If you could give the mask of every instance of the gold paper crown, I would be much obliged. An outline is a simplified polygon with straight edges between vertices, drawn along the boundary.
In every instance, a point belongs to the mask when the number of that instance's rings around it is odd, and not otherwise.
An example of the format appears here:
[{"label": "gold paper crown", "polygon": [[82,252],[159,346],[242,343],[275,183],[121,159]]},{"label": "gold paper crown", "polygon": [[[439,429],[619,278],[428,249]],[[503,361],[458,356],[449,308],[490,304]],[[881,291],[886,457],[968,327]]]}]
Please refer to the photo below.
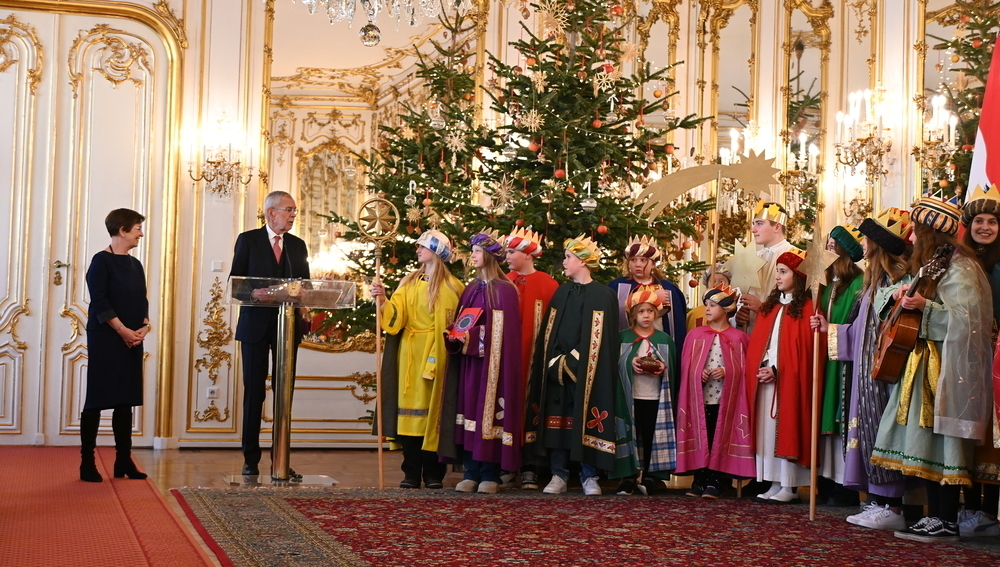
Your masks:
[{"label": "gold paper crown", "polygon": [[624,251],[626,259],[638,256],[650,258],[654,262],[660,261],[661,253],[654,239],[646,234],[642,236],[633,236],[628,243]]},{"label": "gold paper crown", "polygon": [[787,222],[787,214],[781,206],[776,203],[767,203],[763,201],[760,201],[755,208],[754,219],[761,219],[770,221],[778,224],[785,225]]},{"label": "gold paper crown", "polygon": [[582,234],[575,238],[567,239],[564,244],[565,249],[568,250],[582,260],[586,265],[592,269],[599,267],[599,262],[601,254],[598,245],[591,239],[584,234]]},{"label": "gold paper crown", "polygon": [[720,305],[727,313],[731,313],[735,311],[737,306],[736,301],[739,294],[737,290],[726,284],[721,284],[708,290],[704,296],[703,301],[713,301]]},{"label": "gold paper crown", "polygon": [[509,234],[504,240],[504,245],[513,250],[517,250],[536,257],[541,255],[542,249],[541,236],[530,228],[518,227]]},{"label": "gold paper crown", "polygon": [[902,239],[907,235],[910,222],[909,212],[893,207],[889,207],[882,210],[874,219],[876,221],[894,235]]},{"label": "gold paper crown", "polygon": [[962,223],[969,226],[977,214],[992,214],[1000,217],[1000,192],[996,184],[991,184],[988,188],[984,189],[981,185],[977,185],[971,190],[962,210]]},{"label": "gold paper crown", "polygon": [[863,237],[863,236],[858,228],[851,224],[845,224],[841,225],[845,231],[849,233],[856,241],[860,243]]}]

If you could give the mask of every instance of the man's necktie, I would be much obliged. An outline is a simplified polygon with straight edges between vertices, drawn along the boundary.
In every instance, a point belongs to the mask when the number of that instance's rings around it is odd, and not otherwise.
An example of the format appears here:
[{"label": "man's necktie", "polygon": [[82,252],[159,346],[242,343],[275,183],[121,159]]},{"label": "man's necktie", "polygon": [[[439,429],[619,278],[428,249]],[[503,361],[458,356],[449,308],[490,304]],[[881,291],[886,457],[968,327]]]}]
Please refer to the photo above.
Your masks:
[{"label": "man's necktie", "polygon": [[280,247],[281,237],[277,235],[274,238],[273,252],[276,260],[279,264],[281,262],[282,250],[281,245]]}]

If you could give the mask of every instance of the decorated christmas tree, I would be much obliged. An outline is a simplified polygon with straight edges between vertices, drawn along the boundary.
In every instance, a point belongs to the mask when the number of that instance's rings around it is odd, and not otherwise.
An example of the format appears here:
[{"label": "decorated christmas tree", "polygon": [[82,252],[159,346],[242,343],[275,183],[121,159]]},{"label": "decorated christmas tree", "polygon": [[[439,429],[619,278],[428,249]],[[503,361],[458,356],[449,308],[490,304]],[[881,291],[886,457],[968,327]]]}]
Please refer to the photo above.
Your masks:
[{"label": "decorated christmas tree", "polygon": [[[640,215],[632,196],[653,179],[667,173],[665,133],[678,128],[692,128],[703,120],[692,116],[674,119],[669,111],[670,66],[654,72],[639,57],[637,46],[624,40],[630,22],[623,17],[624,8],[615,1],[581,0],[546,0],[534,5],[535,31],[522,24],[524,39],[511,43],[520,55],[518,60],[505,62],[492,57],[487,92],[499,117],[496,128],[501,144],[500,154],[483,171],[484,186],[494,211],[493,224],[504,231],[516,226],[530,226],[544,236],[548,247],[536,266],[560,278],[563,240],[585,233],[599,243],[607,255],[594,278],[606,282],[620,275],[620,254],[631,236],[647,234],[655,237],[673,263],[665,268],[669,278],[703,269],[701,264],[683,261],[682,237],[698,237],[711,202],[684,200],[649,222]],[[645,85],[656,85],[655,100],[647,101],[637,96]],[[653,114],[666,117],[652,129],[646,119]]]},{"label": "decorated christmas tree", "polygon": [[[416,264],[413,242],[425,229],[438,229],[455,240],[460,259],[450,267],[463,280],[469,276],[463,261],[470,236],[484,226],[506,234],[517,226],[530,226],[545,237],[548,247],[536,266],[562,279],[562,241],[583,233],[595,239],[608,254],[595,278],[606,282],[621,274],[620,253],[632,235],[652,234],[665,249],[668,278],[703,270],[704,264],[692,260],[693,240],[702,237],[712,202],[681,198],[650,222],[639,214],[633,195],[651,181],[677,165],[663,143],[669,130],[695,127],[702,120],[693,116],[667,119],[652,130],[644,118],[669,106],[667,68],[654,73],[636,58],[636,47],[623,41],[625,25],[620,5],[592,0],[569,2],[551,0],[534,6],[540,34],[524,29],[529,40],[513,43],[521,58],[508,64],[492,57],[488,64],[484,114],[495,113],[497,118],[476,122],[475,53],[470,47],[474,22],[459,13],[441,19],[446,31],[444,41],[433,43],[433,52],[420,56],[415,74],[422,86],[414,88],[395,125],[383,125],[371,158],[361,160],[368,174],[368,191],[392,202],[401,213],[400,239],[382,250],[383,280],[391,290]],[[352,312],[331,312],[328,325],[349,336],[371,327],[373,308],[368,301]],[[368,277],[374,276],[374,253],[365,251],[352,254],[356,271]],[[349,242],[358,238],[357,224],[343,214],[331,213],[328,219],[344,227],[341,237]],[[651,103],[636,97],[643,84],[661,85]],[[623,74],[624,67],[635,67],[632,75]]]},{"label": "decorated christmas tree", "polygon": [[949,73],[954,73],[953,80],[943,81],[933,93],[945,95],[947,108],[957,116],[958,120],[954,145],[956,149],[945,166],[934,172],[938,182],[938,187],[929,187],[930,192],[939,192],[947,198],[955,197],[962,199],[967,187],[972,159],[972,152],[976,139],[987,78],[1000,24],[1000,3],[987,0],[956,0],[955,13],[959,14],[954,37],[948,38],[929,36],[939,41],[931,47],[940,53],[937,70],[942,71],[946,66]]}]

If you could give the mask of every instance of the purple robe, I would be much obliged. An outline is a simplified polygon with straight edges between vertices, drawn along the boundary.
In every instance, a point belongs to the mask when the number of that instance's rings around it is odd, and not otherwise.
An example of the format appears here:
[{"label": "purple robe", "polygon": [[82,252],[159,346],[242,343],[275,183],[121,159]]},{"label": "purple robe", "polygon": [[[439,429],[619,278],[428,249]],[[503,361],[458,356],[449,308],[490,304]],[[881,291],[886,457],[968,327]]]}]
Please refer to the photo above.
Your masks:
[{"label": "purple robe", "polygon": [[845,464],[843,487],[887,497],[901,497],[905,491],[906,486],[902,473],[885,469],[870,462],[882,415],[888,403],[891,386],[887,383],[872,379],[872,369],[877,348],[879,321],[876,313],[872,309],[872,294],[870,288],[864,288],[859,297],[858,314],[852,323],[836,325],[831,324],[828,336],[828,354],[830,359],[853,361],[847,420]]},{"label": "purple robe", "polygon": [[[753,427],[749,420],[749,405],[744,381],[746,376],[745,361],[749,339],[746,333],[732,327],[721,333],[703,325],[688,332],[683,348],[680,390],[677,405],[677,474],[705,468],[739,477],[749,478],[756,476],[755,455],[751,445]],[[715,337],[719,337],[725,372],[718,416],[713,440],[710,451],[705,420],[702,373]]]},{"label": "purple robe", "polygon": [[477,320],[468,332],[465,343],[450,339],[446,341],[450,365],[457,365],[457,390],[454,405],[446,403],[445,408],[454,407],[454,411],[443,411],[442,423],[454,424],[455,456],[460,458],[463,451],[471,451],[473,460],[500,464],[503,470],[518,471],[521,465],[521,444],[524,389],[522,379],[519,302],[516,287],[505,280],[488,285],[478,278],[464,289],[456,315],[469,307],[483,309]]}]

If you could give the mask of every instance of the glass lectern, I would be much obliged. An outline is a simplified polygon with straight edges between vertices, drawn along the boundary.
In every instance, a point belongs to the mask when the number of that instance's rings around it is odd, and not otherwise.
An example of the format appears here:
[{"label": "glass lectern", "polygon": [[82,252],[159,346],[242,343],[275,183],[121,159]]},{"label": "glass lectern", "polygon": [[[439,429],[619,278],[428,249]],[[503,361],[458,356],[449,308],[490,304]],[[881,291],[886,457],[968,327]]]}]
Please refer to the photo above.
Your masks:
[{"label": "glass lectern", "polygon": [[[288,483],[290,479],[289,454],[291,431],[291,414],[293,365],[296,336],[296,314],[299,309],[354,309],[356,300],[356,283],[347,281],[335,280],[311,280],[251,277],[230,277],[227,296],[230,304],[236,304],[242,307],[278,309],[277,344],[283,347],[278,349],[274,373],[272,377],[273,408],[272,447],[272,481],[277,484]],[[336,484],[328,477],[322,477],[311,483],[304,479],[302,484]]]}]

